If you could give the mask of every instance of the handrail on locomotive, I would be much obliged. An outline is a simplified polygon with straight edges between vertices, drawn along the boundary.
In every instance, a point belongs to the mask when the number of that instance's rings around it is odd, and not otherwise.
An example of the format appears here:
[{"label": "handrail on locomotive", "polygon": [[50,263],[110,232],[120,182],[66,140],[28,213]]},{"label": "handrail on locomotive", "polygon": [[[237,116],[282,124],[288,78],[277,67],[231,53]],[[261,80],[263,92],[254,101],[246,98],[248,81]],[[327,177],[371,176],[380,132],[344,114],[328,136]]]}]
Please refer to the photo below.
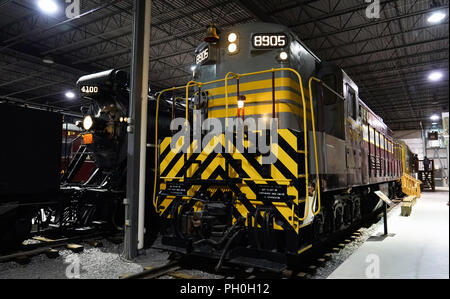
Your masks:
[{"label": "handrail on locomotive", "polygon": [[[225,120],[228,125],[229,98],[228,85],[229,79],[233,78],[237,80],[237,85],[239,85],[239,79],[245,77],[253,76],[263,74],[272,73],[274,78],[275,72],[287,71],[292,73],[297,76],[300,89],[301,99],[301,103],[303,110],[303,120],[304,148],[303,152],[305,157],[305,173],[299,177],[305,178],[306,190],[306,208],[304,217],[298,220],[303,221],[307,219],[309,214],[309,169],[308,164],[309,160],[308,153],[308,135],[306,103],[302,78],[298,71],[291,68],[276,68],[255,72],[240,74],[230,72],[222,79],[201,83],[203,82],[190,81],[184,86],[174,87],[166,89],[158,93],[155,119],[156,123],[155,128],[155,144],[158,144],[158,127],[159,105],[161,96],[166,92],[185,89],[186,91],[186,122],[188,122],[189,116],[189,90],[191,86],[201,87],[221,82],[225,82]],[[318,215],[321,210],[320,179],[318,162],[316,130],[313,101],[312,85],[312,81],[316,81],[343,100],[345,100],[342,95],[335,91],[318,78],[312,76],[309,80],[309,92],[312,128],[314,148],[314,155],[316,174],[315,194],[317,194],[318,200],[317,210],[313,210],[313,215]],[[156,195],[158,176],[158,171],[155,169],[153,195],[153,204],[157,212],[158,210]],[[182,180],[185,178],[173,177],[165,177],[160,179]],[[158,151],[155,151],[155,165],[158,165]],[[274,95],[273,108],[275,111],[275,97]],[[275,88],[272,84],[273,93],[275,96]],[[263,178],[262,181],[270,181]]]}]

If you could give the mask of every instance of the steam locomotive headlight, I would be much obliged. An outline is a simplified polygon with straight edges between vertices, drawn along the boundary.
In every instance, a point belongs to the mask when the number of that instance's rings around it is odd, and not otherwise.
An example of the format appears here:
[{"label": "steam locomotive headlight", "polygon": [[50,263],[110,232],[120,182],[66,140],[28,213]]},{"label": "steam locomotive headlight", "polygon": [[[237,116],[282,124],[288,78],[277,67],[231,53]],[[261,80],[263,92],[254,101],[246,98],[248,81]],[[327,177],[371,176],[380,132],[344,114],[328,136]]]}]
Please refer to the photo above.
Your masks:
[{"label": "steam locomotive headlight", "polygon": [[93,126],[94,122],[92,116],[89,116],[89,115],[85,117],[83,121],[83,128],[87,131],[89,131]]},{"label": "steam locomotive headlight", "polygon": [[231,54],[235,54],[237,51],[237,44],[235,43],[231,43],[228,47],[228,52]]},{"label": "steam locomotive headlight", "polygon": [[288,53],[284,51],[282,51],[279,56],[279,59],[282,61],[287,61],[289,57]]}]

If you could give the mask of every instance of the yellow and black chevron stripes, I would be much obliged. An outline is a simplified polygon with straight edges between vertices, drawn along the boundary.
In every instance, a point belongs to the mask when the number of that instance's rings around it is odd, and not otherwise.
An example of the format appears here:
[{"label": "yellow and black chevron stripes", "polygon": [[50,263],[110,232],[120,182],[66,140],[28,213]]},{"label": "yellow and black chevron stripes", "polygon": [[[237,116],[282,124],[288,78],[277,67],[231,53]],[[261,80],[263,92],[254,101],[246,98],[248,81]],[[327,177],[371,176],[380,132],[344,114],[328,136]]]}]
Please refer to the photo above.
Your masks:
[{"label": "yellow and black chevron stripes", "polygon": [[[305,183],[299,179],[299,174],[303,174],[300,161],[305,158],[298,154],[298,137],[301,133],[282,128],[278,132],[278,145],[272,147],[272,152],[277,153],[278,159],[274,164],[262,166],[260,156],[248,153],[248,142],[244,142],[245,152],[237,152],[234,140],[231,153],[225,153],[225,135],[220,136],[200,153],[183,154],[180,147],[172,150],[170,146],[171,138],[166,138],[160,145],[160,184],[161,193],[158,199],[159,212],[163,218],[171,218],[174,206],[181,210],[179,203],[183,202],[186,209],[194,207],[196,201],[189,198],[208,192],[211,199],[219,198],[227,191],[231,191],[236,199],[233,205],[232,222],[242,217],[246,220],[246,225],[260,227],[262,220],[257,217],[250,219],[249,215],[260,214],[262,219],[265,209],[270,209],[275,216],[272,224],[275,230],[286,230],[298,233],[300,224],[298,220],[302,215],[298,215],[303,202],[305,191]],[[285,186],[286,194],[283,198],[272,200],[260,194],[261,186]],[[167,187],[172,181],[184,184],[187,194],[179,195],[173,195],[166,193]],[[216,153],[213,149],[217,149],[220,153]],[[245,196],[238,196],[241,192]],[[254,223],[256,218],[258,223]]]}]

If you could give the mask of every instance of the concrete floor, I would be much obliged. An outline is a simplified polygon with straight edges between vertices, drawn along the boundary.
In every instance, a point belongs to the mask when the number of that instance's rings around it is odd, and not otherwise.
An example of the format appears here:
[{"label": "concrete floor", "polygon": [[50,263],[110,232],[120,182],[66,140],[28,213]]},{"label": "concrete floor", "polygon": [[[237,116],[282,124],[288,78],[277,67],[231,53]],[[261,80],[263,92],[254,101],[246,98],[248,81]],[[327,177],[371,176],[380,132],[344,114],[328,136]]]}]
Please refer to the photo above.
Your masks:
[{"label": "concrete floor", "polygon": [[382,219],[374,234],[338,268],[327,278],[332,279],[365,279],[369,278],[392,279],[449,279],[449,208],[446,204],[449,200],[449,189],[441,189],[434,193],[422,193],[422,197],[413,208],[412,214],[409,218],[400,216],[401,209],[398,205],[388,216],[389,237],[385,238],[380,237],[384,230]]}]

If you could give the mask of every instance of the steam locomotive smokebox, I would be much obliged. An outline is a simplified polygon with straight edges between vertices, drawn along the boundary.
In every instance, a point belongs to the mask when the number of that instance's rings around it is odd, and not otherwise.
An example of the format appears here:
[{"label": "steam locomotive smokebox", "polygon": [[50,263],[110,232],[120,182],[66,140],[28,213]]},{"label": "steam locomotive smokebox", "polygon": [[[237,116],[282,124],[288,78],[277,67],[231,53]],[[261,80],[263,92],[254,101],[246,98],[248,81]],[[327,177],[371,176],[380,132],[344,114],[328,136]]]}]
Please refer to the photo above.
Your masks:
[{"label": "steam locomotive smokebox", "polygon": [[56,113],[19,107],[6,104],[0,104],[0,135],[1,139],[0,148],[0,203],[17,198],[29,198],[34,201],[49,200],[42,195],[54,194],[59,191],[60,178],[62,135],[62,116]]}]

